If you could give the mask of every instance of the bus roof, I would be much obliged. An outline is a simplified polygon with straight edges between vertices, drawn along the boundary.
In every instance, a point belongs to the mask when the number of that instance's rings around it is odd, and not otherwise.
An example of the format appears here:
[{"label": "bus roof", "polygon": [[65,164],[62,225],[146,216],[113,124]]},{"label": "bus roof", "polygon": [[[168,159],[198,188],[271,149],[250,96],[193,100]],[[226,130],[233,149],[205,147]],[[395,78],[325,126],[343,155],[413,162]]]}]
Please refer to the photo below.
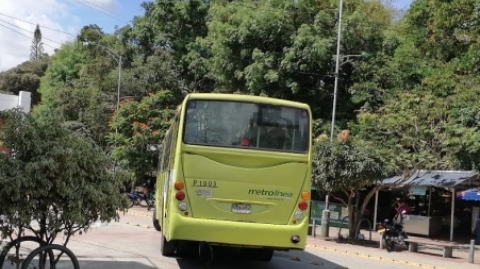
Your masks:
[{"label": "bus roof", "polygon": [[199,99],[220,100],[224,100],[241,101],[250,102],[265,103],[275,105],[279,105],[300,108],[306,109],[306,110],[310,111],[310,108],[308,104],[286,100],[276,98],[260,96],[248,95],[238,94],[216,93],[189,93],[185,98],[184,103],[190,99]]}]

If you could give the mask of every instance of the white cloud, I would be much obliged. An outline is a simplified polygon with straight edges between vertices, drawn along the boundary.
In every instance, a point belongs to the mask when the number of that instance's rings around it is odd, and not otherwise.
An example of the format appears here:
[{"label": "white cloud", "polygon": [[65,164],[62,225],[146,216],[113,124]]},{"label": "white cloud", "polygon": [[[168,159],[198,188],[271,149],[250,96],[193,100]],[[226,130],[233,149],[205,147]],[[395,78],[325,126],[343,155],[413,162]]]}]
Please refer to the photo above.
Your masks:
[{"label": "white cloud", "polygon": [[11,68],[25,61],[29,61],[31,40],[37,23],[40,25],[43,38],[45,53],[53,54],[54,48],[59,48],[62,43],[75,37],[45,28],[46,27],[67,32],[71,30],[73,25],[66,25],[61,23],[73,18],[65,1],[59,0],[2,0],[0,3],[0,72]]}]

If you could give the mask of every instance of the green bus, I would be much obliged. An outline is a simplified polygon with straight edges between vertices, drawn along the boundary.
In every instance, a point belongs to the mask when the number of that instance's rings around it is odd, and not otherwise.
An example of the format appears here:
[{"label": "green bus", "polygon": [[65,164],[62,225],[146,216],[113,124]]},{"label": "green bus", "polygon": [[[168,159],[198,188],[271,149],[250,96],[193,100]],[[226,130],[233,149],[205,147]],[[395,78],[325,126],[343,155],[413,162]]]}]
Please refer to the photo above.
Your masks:
[{"label": "green bus", "polygon": [[161,232],[161,251],[164,256],[179,254],[178,247],[180,243],[206,243],[210,246],[234,247],[246,252],[256,260],[270,261],[275,250],[305,249],[309,220],[309,209],[311,194],[312,120],[310,107],[306,104],[272,98],[246,95],[203,93],[194,93],[186,96],[175,116],[162,144],[156,188],[156,201],[153,219],[154,227]]}]

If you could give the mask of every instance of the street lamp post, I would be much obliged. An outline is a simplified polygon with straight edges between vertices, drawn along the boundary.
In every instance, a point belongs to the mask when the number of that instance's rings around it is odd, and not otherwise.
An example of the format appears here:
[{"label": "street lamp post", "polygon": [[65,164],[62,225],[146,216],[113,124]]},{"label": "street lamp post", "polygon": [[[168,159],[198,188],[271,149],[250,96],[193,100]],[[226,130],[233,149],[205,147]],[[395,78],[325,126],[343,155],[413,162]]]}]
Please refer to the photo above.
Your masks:
[{"label": "street lamp post", "polygon": [[[339,9],[338,22],[337,37],[336,58],[334,87],[333,100],[332,115],[331,124],[330,141],[333,142],[334,136],[336,113],[338,91],[338,87],[340,67],[345,64],[349,62],[351,57],[369,57],[369,54],[362,52],[361,54],[353,55],[341,55],[340,50],[341,46],[342,28],[343,1],[343,0],[339,0]],[[329,194],[327,194],[325,198],[325,207],[322,212],[321,225],[321,233],[320,233],[322,237],[329,237],[330,212],[329,207]],[[340,63],[341,57],[347,57],[346,61]]]},{"label": "street lamp post", "polygon": [[[341,44],[342,24],[343,0],[340,0],[339,3],[338,26],[337,35],[336,60],[335,73],[334,90],[332,114],[331,127],[330,141],[333,141],[334,134],[334,130],[336,111],[337,100],[338,90],[338,84],[340,64],[340,50]],[[322,237],[329,237],[330,212],[329,209],[329,195],[327,194],[325,198],[325,207],[322,213],[321,222],[321,233],[320,233]]]},{"label": "street lamp post", "polygon": [[[83,42],[84,45],[94,45],[100,47],[106,51],[118,64],[117,94],[116,107],[116,111],[118,112],[120,102],[121,90],[121,82],[122,62],[122,56],[114,52],[114,51],[107,47],[102,45],[95,42]],[[117,143],[118,131],[118,127],[116,127],[115,130],[115,135],[114,146],[116,149]],[[116,172],[117,160],[115,160],[114,168],[113,169],[114,173]]]}]

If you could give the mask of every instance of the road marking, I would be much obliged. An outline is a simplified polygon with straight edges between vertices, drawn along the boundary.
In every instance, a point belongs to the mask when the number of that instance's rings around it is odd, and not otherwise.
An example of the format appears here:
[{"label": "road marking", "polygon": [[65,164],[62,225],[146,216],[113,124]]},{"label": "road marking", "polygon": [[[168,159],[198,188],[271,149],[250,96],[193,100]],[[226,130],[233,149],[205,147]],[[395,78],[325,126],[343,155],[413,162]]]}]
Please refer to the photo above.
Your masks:
[{"label": "road marking", "polygon": [[407,261],[396,259],[382,257],[351,251],[339,249],[331,247],[321,246],[313,244],[306,244],[307,247],[315,248],[325,250],[327,251],[340,253],[349,255],[354,256],[380,261],[398,264],[406,265],[414,267],[434,269],[455,269],[453,268],[443,267],[439,266],[435,266],[433,265]]}]

